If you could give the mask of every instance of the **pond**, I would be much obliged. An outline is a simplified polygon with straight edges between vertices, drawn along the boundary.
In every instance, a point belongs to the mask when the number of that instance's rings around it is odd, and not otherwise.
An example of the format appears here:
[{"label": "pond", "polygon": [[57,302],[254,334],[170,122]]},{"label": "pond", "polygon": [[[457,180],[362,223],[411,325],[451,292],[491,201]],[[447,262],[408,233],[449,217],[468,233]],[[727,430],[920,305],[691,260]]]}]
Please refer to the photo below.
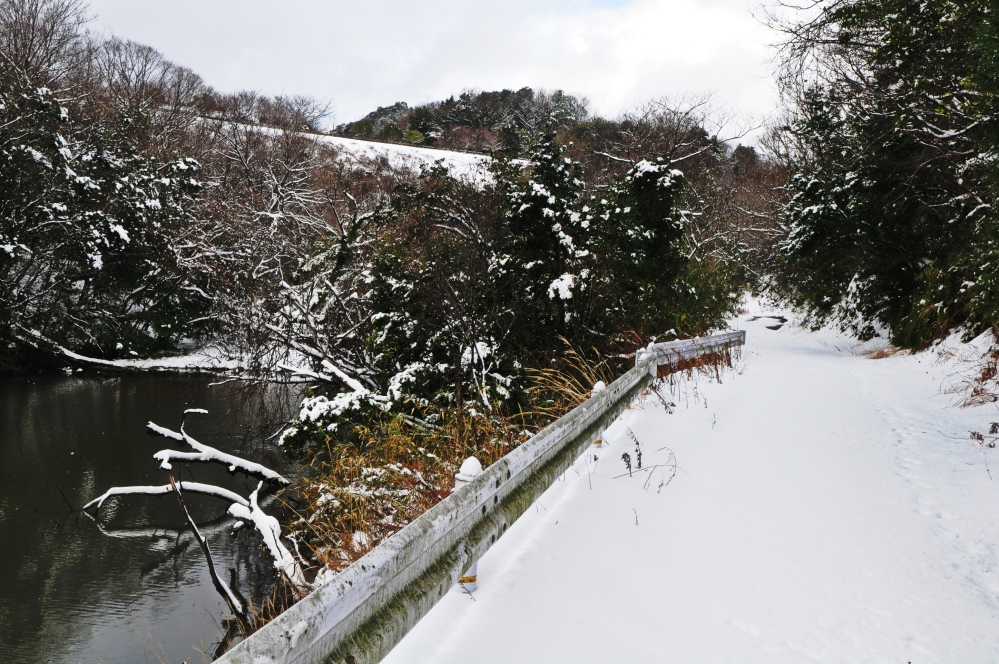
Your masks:
[{"label": "pond", "polygon": [[[168,475],[151,456],[164,448],[183,450],[182,444],[145,433],[148,420],[177,431],[184,408],[205,408],[208,415],[188,415],[187,432],[202,442],[261,462],[283,473],[283,456],[268,439],[291,412],[299,397],[297,386],[249,386],[239,383],[212,385],[213,377],[195,374],[137,374],[111,377],[0,378],[0,660],[6,664],[46,662],[71,663],[209,662],[224,632],[228,609],[213,587],[201,549],[191,535],[175,497],[125,496],[109,498],[95,519],[74,510],[113,486],[167,484]],[[195,519],[204,526],[217,567],[225,580],[235,577],[238,590],[257,601],[270,594],[276,573],[255,532],[245,528],[233,534],[231,521],[225,518],[226,501],[191,495],[186,499]],[[257,480],[204,464],[174,465],[175,479],[215,483],[247,496]]]}]

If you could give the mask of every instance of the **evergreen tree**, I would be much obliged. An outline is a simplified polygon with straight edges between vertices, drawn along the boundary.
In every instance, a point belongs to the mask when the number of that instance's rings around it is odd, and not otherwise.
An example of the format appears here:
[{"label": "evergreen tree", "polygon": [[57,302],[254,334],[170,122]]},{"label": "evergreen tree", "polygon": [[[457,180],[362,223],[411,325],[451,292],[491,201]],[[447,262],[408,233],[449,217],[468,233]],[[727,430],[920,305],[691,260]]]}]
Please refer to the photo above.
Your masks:
[{"label": "evergreen tree", "polygon": [[979,94],[975,100],[971,113],[973,118],[985,128],[982,152],[979,157],[984,166],[985,178],[992,204],[985,212],[972,261],[976,269],[972,283],[968,284],[968,314],[973,322],[972,333],[988,327],[995,329],[999,326],[999,263],[994,259],[999,253],[999,212],[995,208],[995,201],[999,200],[999,0],[987,0],[975,30],[972,52],[973,71],[970,84]]},{"label": "evergreen tree", "polygon": [[108,358],[172,348],[180,337],[193,331],[188,321],[204,314],[208,303],[200,288],[178,268],[178,250],[172,242],[186,218],[186,205],[199,189],[196,161],[183,159],[161,162],[141,156],[129,143],[130,126],[142,119],[124,115],[92,124],[82,138],[71,134],[68,113],[49,90],[32,85],[23,73],[10,65],[0,72],[0,221],[0,335],[8,357],[32,346],[52,350],[47,339],[80,353]]},{"label": "evergreen tree", "polygon": [[689,261],[682,250],[686,221],[679,207],[679,199],[684,186],[683,174],[660,159],[655,163],[640,161],[603,191],[591,197],[590,204],[582,209],[590,241],[591,260],[595,274],[591,288],[598,300],[596,320],[588,321],[587,330],[600,330],[609,341],[629,330],[640,339],[655,337],[682,326],[676,316],[681,313],[694,314],[690,306],[696,295],[684,278]]},{"label": "evergreen tree", "polygon": [[515,316],[514,308],[504,299],[507,277],[496,261],[496,249],[503,242],[492,192],[450,177],[441,166],[424,173],[419,188],[402,186],[394,197],[392,215],[403,222],[404,237],[382,243],[371,265],[371,297],[374,313],[369,348],[381,385],[386,385],[393,401],[411,395],[419,404],[453,408],[467,404],[487,411],[514,396],[513,384],[519,377],[519,366],[508,343]]},{"label": "evergreen tree", "polygon": [[973,33],[983,14],[979,2],[919,2],[915,0],[861,0],[832,4],[818,20],[798,31],[797,53],[820,64],[818,76],[827,82],[818,88],[807,79],[797,87],[796,118],[789,130],[798,147],[797,172],[790,182],[792,197],[785,214],[791,230],[783,252],[787,267],[785,280],[791,299],[806,306],[819,322],[832,317],[866,337],[883,326],[896,344],[919,347],[957,325],[967,324],[974,328],[983,322],[968,305],[974,294],[992,197],[983,183],[984,162],[981,158],[987,123],[974,118],[981,96],[972,86],[969,66]]},{"label": "evergreen tree", "polygon": [[507,195],[509,242],[503,268],[513,273],[514,292],[510,294],[521,303],[522,315],[518,323],[518,344],[532,351],[553,352],[559,347],[558,338],[572,336],[571,332],[587,314],[585,293],[592,270],[588,268],[592,257],[586,247],[581,197],[583,189],[582,183],[575,175],[576,165],[563,156],[564,147],[557,141],[552,125],[528,153],[531,167],[527,176],[508,163],[497,172]]}]

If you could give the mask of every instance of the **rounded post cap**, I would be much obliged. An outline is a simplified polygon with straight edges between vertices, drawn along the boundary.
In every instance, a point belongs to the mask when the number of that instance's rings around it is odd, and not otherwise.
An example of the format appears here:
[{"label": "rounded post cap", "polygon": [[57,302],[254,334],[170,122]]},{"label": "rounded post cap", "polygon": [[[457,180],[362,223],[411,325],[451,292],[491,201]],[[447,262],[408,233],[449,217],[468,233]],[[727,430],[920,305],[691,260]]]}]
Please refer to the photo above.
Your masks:
[{"label": "rounded post cap", "polygon": [[462,464],[458,472],[455,476],[456,480],[467,482],[471,481],[483,473],[481,462],[474,456],[470,456]]}]

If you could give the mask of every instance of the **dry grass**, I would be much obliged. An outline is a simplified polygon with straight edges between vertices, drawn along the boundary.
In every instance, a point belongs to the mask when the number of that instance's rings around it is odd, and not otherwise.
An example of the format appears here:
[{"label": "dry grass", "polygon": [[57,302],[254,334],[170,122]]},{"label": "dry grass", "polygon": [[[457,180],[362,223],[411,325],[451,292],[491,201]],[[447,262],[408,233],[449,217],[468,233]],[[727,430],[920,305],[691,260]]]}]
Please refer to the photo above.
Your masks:
[{"label": "dry grass", "polygon": [[907,349],[890,345],[887,345],[864,352],[863,355],[869,359],[875,359],[873,360],[891,358],[909,352]]},{"label": "dry grass", "polygon": [[741,356],[741,350],[737,348],[728,348],[719,352],[690,359],[679,358],[669,362],[659,364],[658,371],[658,378],[668,378],[671,384],[676,385],[682,379],[692,379],[698,374],[712,376],[721,384],[723,372],[728,369],[734,369]]},{"label": "dry grass", "polygon": [[485,468],[512,450],[537,431],[589,397],[593,385],[601,379],[607,384],[615,377],[607,361],[596,352],[587,354],[570,347],[555,367],[531,373],[533,410],[502,415],[468,410],[461,418],[450,412],[416,413],[424,424],[400,414],[384,414],[353,429],[349,445],[332,438],[327,439],[325,452],[315,458],[305,471],[293,499],[284,502],[294,515],[291,521],[292,535],[300,542],[305,565],[316,571],[325,567],[334,571],[342,570],[452,492],[455,473],[466,458],[475,455]]},{"label": "dry grass", "polygon": [[956,373],[945,392],[958,396],[957,405],[961,407],[970,407],[999,402],[999,382],[997,378],[999,374],[999,348],[992,346],[988,350],[974,359],[972,368],[968,371]]},{"label": "dry grass", "polygon": [[452,492],[455,473],[464,459],[474,454],[486,467],[528,438],[518,418],[488,417],[480,412],[446,420],[443,413],[433,418],[432,426],[416,425],[402,415],[387,415],[354,429],[356,444],[338,445],[328,439],[326,453],[315,459],[299,486],[292,527],[303,548],[307,564],[317,570],[326,567],[335,571],[343,569]]},{"label": "dry grass", "polygon": [[554,367],[527,371],[532,382],[529,392],[535,405],[536,416],[542,420],[554,421],[591,397],[593,386],[600,382],[609,385],[617,376],[608,361],[598,350],[593,349],[588,353],[575,348],[567,341],[563,339],[567,350]]}]

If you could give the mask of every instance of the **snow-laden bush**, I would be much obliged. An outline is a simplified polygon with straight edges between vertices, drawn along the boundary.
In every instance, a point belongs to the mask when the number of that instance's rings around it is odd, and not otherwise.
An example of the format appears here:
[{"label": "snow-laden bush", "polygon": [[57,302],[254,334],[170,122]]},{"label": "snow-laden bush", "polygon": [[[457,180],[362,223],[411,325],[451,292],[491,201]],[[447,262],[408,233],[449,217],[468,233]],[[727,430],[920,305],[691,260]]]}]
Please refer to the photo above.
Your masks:
[{"label": "snow-laden bush", "polygon": [[[358,307],[358,324],[337,334],[320,315],[299,344],[330,383],[329,393],[310,395],[282,440],[292,449],[324,450],[328,444],[353,444],[351,430],[387,413],[404,414],[416,427],[472,410],[496,416],[535,409],[528,394],[528,369],[550,367],[568,344],[610,355],[631,351],[646,339],[668,333],[702,333],[719,324],[734,304],[732,284],[715,262],[692,260],[686,240],[692,217],[680,207],[685,185],[683,174],[666,159],[640,160],[619,175],[588,188],[580,165],[565,157],[565,148],[551,129],[530,149],[530,163],[496,160],[491,183],[458,180],[441,167],[426,170],[417,182],[396,188],[390,206],[375,213],[372,226],[381,230],[351,254],[354,266],[343,268],[358,275],[348,306]],[[295,309],[305,320],[322,300],[305,296],[312,289],[327,289],[314,279],[296,290]],[[313,340],[350,340],[353,350],[335,359],[317,353]],[[321,368],[349,359],[353,366],[345,377]]]},{"label": "snow-laden bush", "polygon": [[188,206],[201,187],[199,163],[186,158],[154,158],[141,154],[132,143],[132,129],[143,120],[141,111],[122,111],[87,126],[84,133],[73,127],[67,110],[52,91],[40,86],[8,63],[0,63],[0,319],[0,356],[11,354],[18,344],[49,349],[49,340],[76,352],[110,358],[142,354],[172,346],[192,329],[188,322],[205,314],[207,299],[195,277],[180,268],[181,252],[175,242],[188,220]]}]

